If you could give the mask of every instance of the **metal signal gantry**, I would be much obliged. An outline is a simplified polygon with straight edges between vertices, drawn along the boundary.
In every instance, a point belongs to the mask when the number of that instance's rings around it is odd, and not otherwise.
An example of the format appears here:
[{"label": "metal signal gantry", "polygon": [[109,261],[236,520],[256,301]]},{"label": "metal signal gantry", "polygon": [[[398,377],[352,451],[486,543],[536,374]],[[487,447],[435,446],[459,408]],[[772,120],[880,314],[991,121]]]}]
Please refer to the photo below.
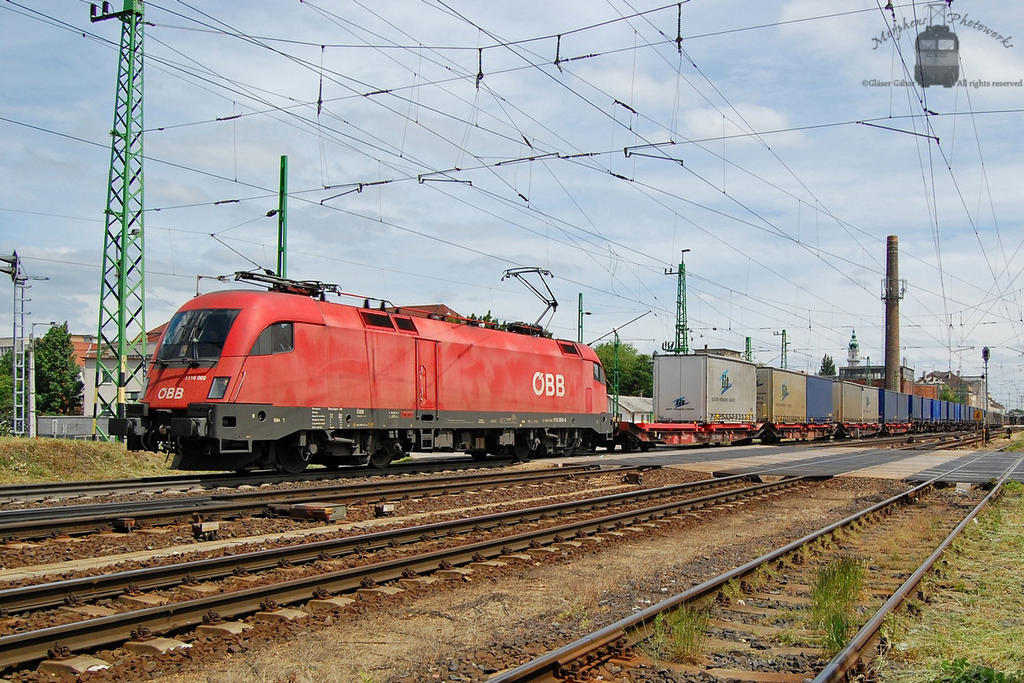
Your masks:
[{"label": "metal signal gantry", "polygon": [[112,132],[111,156],[107,194],[96,356],[93,437],[107,441],[108,436],[98,417],[124,417],[129,386],[140,392],[146,375],[147,338],[145,323],[143,188],[143,0],[125,0],[122,12],[111,13],[109,3],[104,2],[101,13],[94,4],[91,8],[91,22],[117,18],[122,24],[119,62]]},{"label": "metal signal gantry", "polygon": [[26,379],[24,330],[25,322],[25,287],[27,279],[21,267],[21,260],[16,251],[9,256],[0,257],[0,272],[10,275],[13,285],[12,378],[12,414],[11,431],[16,436],[23,436],[25,432],[25,383]]}]

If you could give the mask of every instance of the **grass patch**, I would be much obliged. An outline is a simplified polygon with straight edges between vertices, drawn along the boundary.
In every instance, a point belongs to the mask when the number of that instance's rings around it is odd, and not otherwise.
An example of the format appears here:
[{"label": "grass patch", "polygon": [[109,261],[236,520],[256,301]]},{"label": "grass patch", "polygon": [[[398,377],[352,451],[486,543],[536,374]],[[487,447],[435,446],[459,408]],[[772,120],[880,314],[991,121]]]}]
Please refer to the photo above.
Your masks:
[{"label": "grass patch", "polygon": [[1018,431],[1013,434],[1010,445],[1004,450],[1013,452],[1024,451],[1024,431]]},{"label": "grass patch", "polygon": [[934,583],[929,604],[920,604],[916,614],[900,611],[887,635],[889,646],[877,665],[881,680],[920,683],[939,681],[1019,682],[1024,680],[1024,611],[1020,608],[1024,600],[1024,513],[1024,486],[1014,483],[1004,487],[1003,496],[966,529],[947,556],[949,563],[943,570],[944,580]]},{"label": "grass patch", "polygon": [[824,632],[823,645],[826,650],[834,654],[843,648],[851,637],[854,624],[854,605],[863,585],[864,567],[858,560],[846,556],[835,560],[818,570],[812,590],[812,616],[815,624]]},{"label": "grass patch", "polygon": [[123,444],[63,439],[0,437],[0,484],[130,478],[171,474],[169,455],[156,453],[127,451]]},{"label": "grass patch", "polygon": [[944,662],[940,664],[942,675],[937,679],[937,683],[1021,683],[1024,679],[1024,674],[1006,674],[984,665],[971,665],[966,658],[959,658],[950,662]]},{"label": "grass patch", "polygon": [[657,661],[667,661],[696,664],[700,662],[702,649],[706,636],[710,617],[707,609],[685,605],[671,612],[660,614],[656,617],[641,648],[648,656]]}]

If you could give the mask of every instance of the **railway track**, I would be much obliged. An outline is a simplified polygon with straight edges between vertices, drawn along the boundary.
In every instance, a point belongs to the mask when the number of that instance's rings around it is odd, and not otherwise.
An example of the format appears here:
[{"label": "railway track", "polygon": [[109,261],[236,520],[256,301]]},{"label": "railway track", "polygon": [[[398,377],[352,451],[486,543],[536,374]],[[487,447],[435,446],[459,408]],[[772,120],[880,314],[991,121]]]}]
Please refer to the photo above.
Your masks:
[{"label": "railway track", "polygon": [[[404,498],[434,496],[472,489],[547,482],[579,476],[591,476],[609,472],[597,465],[578,465],[557,468],[511,472],[485,472],[415,480],[408,479],[334,484],[312,488],[245,491],[170,499],[0,510],[0,539],[34,539],[57,535],[85,534],[113,528],[116,522],[120,527],[149,526],[172,523],[191,518],[208,520],[262,513],[273,513],[272,507],[312,503],[335,504],[370,503]],[[638,469],[630,466],[622,471]]]},{"label": "railway track", "polygon": [[[155,631],[179,631],[212,621],[254,613],[279,614],[276,605],[314,600],[341,607],[351,599],[332,595],[361,590],[381,590],[384,582],[428,582],[453,571],[459,579],[471,566],[495,566],[518,561],[534,562],[534,554],[552,552],[547,546],[579,548],[588,543],[607,542],[688,512],[750,497],[772,495],[808,481],[802,477],[741,487],[742,476],[641,490],[531,508],[232,556],[0,591],[0,605],[11,611],[52,608],[65,601],[75,605],[104,596],[165,586],[196,585],[233,574],[249,575],[250,571],[305,563],[309,575],[281,580],[279,572],[241,585],[250,587],[23,632],[0,636],[0,669],[46,658],[48,651],[61,648],[90,649],[124,642],[143,628]],[[374,561],[365,557],[376,551],[392,553],[405,544],[411,548],[426,542],[428,550]],[[736,487],[695,497],[683,497],[705,488]],[[458,544],[458,538],[481,534],[488,537]],[[492,533],[511,528],[516,532],[507,536]],[[455,545],[436,548],[442,538]],[[592,516],[608,508],[619,510]]]},{"label": "railway track", "polygon": [[484,461],[459,461],[447,459],[394,464],[386,468],[353,467],[335,470],[321,469],[310,470],[298,475],[292,475],[269,471],[245,473],[216,473],[175,475],[129,479],[21,484],[0,486],[0,503],[4,503],[89,496],[94,497],[150,492],[181,491],[193,489],[235,488],[246,485],[276,484],[290,482],[309,482],[378,476],[396,476],[457,470],[501,468],[519,462],[511,459],[488,459]]},{"label": "railway track", "polygon": [[[7,503],[79,497],[99,497],[123,494],[152,493],[198,489],[235,488],[248,485],[275,484],[290,482],[312,482],[376,476],[396,476],[457,470],[501,468],[519,461],[508,459],[490,459],[483,461],[459,461],[448,459],[396,464],[383,469],[361,467],[335,470],[319,469],[310,470],[298,475],[291,475],[274,472],[186,474],[129,479],[21,484],[0,486],[0,504]],[[828,441],[829,445],[848,446],[876,445],[905,442],[909,438],[927,439],[938,434],[925,434]],[[802,445],[819,448],[823,442],[804,444],[786,442],[789,446]]]},{"label": "railway track", "polygon": [[[846,680],[847,675],[870,659],[884,619],[913,594],[919,582],[968,523],[997,496],[1006,479],[1024,463],[1024,457],[1015,460],[987,496],[960,518],[950,520],[940,504],[924,505],[924,498],[938,478],[930,480],[680,593],[491,679],[498,682],[537,681],[648,680],[643,676],[659,669],[682,678],[693,676],[703,680],[749,680],[779,683]],[[837,591],[820,579],[833,573],[837,555],[862,568],[864,590],[855,594],[855,614],[864,612],[859,630],[832,655],[820,646],[823,637],[821,617],[815,614],[814,590],[833,596]],[[931,531],[909,534],[890,559],[877,550],[882,538],[916,519]],[[666,635],[666,623],[676,624],[675,636],[685,633],[701,645],[684,652],[690,662],[677,663],[664,658],[673,635]]]}]

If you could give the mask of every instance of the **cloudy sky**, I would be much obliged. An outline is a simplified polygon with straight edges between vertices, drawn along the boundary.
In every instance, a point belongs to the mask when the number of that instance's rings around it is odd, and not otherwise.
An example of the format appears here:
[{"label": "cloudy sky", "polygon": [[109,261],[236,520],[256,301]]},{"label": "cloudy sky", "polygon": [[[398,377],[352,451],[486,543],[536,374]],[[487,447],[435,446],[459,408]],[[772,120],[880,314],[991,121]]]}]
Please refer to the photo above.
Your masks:
[{"label": "cloudy sky", "polygon": [[[882,362],[885,235],[899,235],[902,277],[908,282],[902,307],[902,354],[917,373],[952,368],[965,374],[981,374],[981,346],[992,348],[992,396],[1017,408],[1024,402],[1024,6],[994,0],[953,0],[946,18],[959,37],[962,85],[923,89],[913,84],[915,25],[927,25],[931,12],[925,3],[896,2],[892,13],[876,0],[691,0],[680,5],[636,0],[488,3],[461,0],[239,2],[163,1],[146,3],[145,165],[147,327],[163,323],[197,288],[197,277],[275,265],[276,207],[280,155],[288,155],[290,178],[288,276],[339,283],[344,291],[405,304],[442,302],[463,314],[491,312],[501,319],[534,321],[544,308],[519,282],[500,280],[507,267],[540,266],[560,303],[550,327],[557,336],[575,339],[578,293],[584,293],[587,342],[651,311],[621,331],[621,337],[647,352],[674,336],[676,277],[664,274],[686,249],[691,345],[741,349],[752,336],[756,361],[779,365],[783,329],[790,340],[789,367],[816,371],[825,352],[842,364],[855,329],[864,355]],[[33,283],[30,321],[68,320],[73,332],[95,333],[119,22],[90,23],[88,2],[8,0],[0,4],[0,252],[19,251],[28,274],[50,278]],[[0,330],[11,329],[10,306],[0,315]],[[200,292],[225,286],[198,280]]]}]

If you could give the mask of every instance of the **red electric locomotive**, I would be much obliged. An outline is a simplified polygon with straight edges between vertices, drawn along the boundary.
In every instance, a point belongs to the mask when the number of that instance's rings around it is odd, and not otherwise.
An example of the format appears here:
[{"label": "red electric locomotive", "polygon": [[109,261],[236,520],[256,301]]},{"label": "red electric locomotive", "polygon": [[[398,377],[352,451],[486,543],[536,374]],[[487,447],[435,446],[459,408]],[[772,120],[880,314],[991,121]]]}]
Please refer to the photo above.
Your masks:
[{"label": "red electric locomotive", "polygon": [[238,290],[199,295],[180,308],[170,321],[155,352],[142,402],[131,406],[125,419],[111,419],[110,431],[148,449],[173,451],[177,469],[227,470],[266,466],[297,474],[312,462],[332,466],[365,462],[380,467],[409,451],[467,451],[475,457],[508,452],[520,459],[544,452],[568,452],[608,441],[612,431],[602,365],[590,347],[562,340],[324,301],[330,285],[260,276],[272,291]]}]

